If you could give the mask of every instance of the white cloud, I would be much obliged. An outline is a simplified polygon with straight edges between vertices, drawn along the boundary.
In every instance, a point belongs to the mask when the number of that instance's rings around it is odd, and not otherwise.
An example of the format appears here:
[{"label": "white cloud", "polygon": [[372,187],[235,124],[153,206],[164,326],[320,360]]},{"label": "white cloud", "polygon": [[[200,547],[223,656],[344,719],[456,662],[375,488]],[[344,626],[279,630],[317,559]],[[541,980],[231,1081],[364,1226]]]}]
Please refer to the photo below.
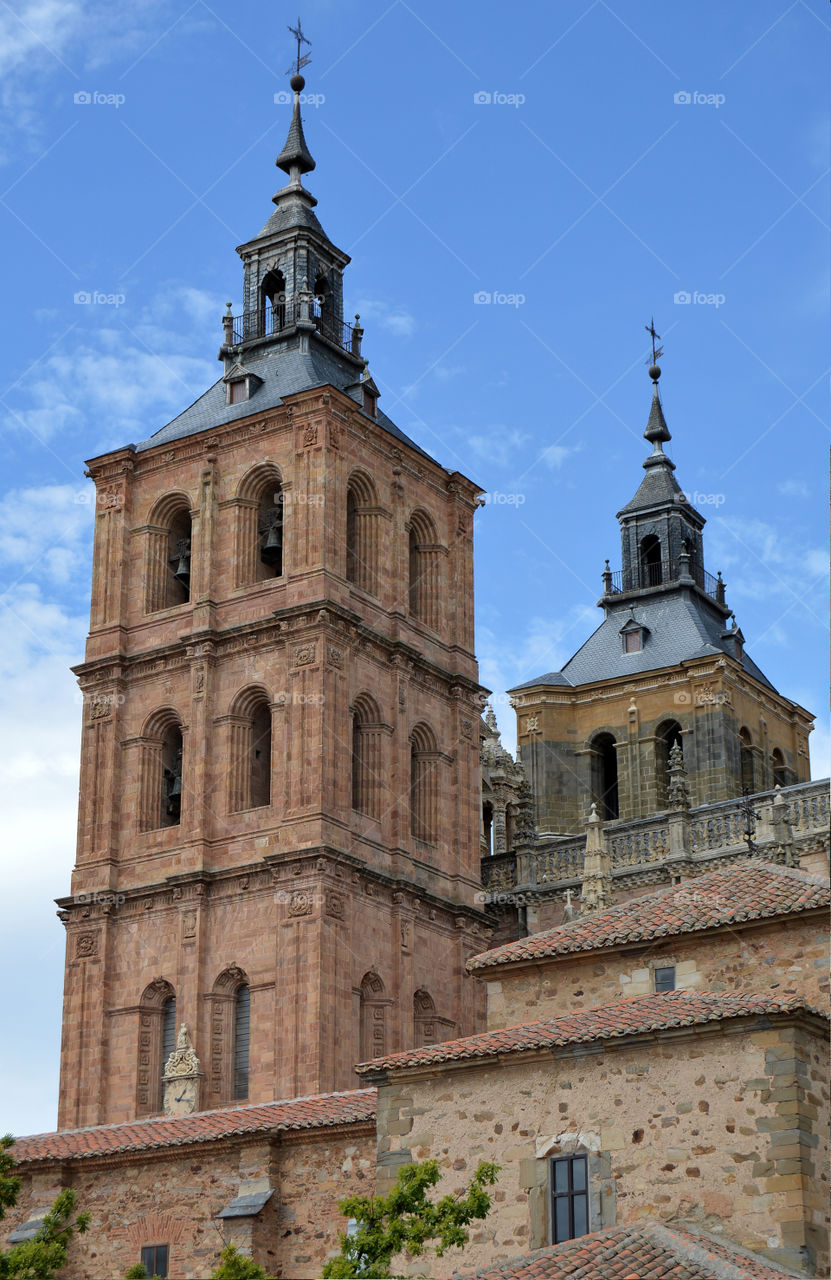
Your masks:
[{"label": "white cloud", "polygon": [[792,479],[781,483],[778,487],[778,491],[785,496],[800,498],[808,498],[811,494],[811,490],[807,484]]},{"label": "white cloud", "polygon": [[43,576],[64,583],[78,570],[86,571],[92,521],[94,492],[90,483],[82,482],[77,485],[47,485],[9,491],[0,497],[0,561],[7,565],[6,577],[27,576]]},{"label": "white cloud", "polygon": [[[488,625],[477,624],[476,647],[481,684],[492,690],[491,704],[497,717],[504,745],[515,754],[516,748],[516,718],[506,691],[528,680],[549,672],[560,670],[598,623],[597,610],[584,606],[575,606],[562,617],[554,619],[540,616],[531,617],[509,646],[499,642]],[[514,628],[518,620],[513,619]]]},{"label": "white cloud", "polygon": [[517,451],[528,442],[529,436],[520,430],[497,425],[482,433],[467,437],[467,446],[475,455],[503,468],[516,460]]},{"label": "white cloud", "polygon": [[551,470],[559,470],[567,458],[576,453],[581,451],[583,447],[582,444],[571,446],[565,446],[553,444],[546,448],[541,456],[541,460],[545,462]]},{"label": "white cloud", "polygon": [[48,58],[56,63],[65,54],[68,45],[77,34],[82,24],[83,7],[79,0],[31,0],[15,12],[6,6],[0,12],[0,75],[7,76],[23,68],[31,69],[33,59]]},{"label": "white cloud", "polygon": [[182,285],[161,288],[158,299],[133,314],[127,303],[111,315],[109,307],[83,307],[82,321],[95,323],[86,331],[71,330],[59,347],[34,366],[6,398],[5,425],[9,431],[30,431],[40,440],[66,439],[89,423],[87,433],[101,449],[144,439],[180,412],[219,377],[218,366],[207,355],[202,359],[187,352],[210,350],[212,325],[218,341],[223,306],[217,295]]},{"label": "white cloud", "polygon": [[397,337],[410,337],[416,331],[417,322],[413,314],[401,304],[393,304],[377,299],[363,297],[358,301],[357,309],[361,319],[361,325],[365,328],[374,324]]},{"label": "white cloud", "polygon": [[809,545],[806,530],[792,524],[773,525],[759,519],[721,516],[713,520],[709,529],[710,563],[723,570],[728,588],[728,599],[732,604],[745,599],[768,602],[771,606],[768,636],[778,623],[772,608],[794,610],[818,620],[825,618],[825,584],[829,571],[827,552],[824,547]]}]

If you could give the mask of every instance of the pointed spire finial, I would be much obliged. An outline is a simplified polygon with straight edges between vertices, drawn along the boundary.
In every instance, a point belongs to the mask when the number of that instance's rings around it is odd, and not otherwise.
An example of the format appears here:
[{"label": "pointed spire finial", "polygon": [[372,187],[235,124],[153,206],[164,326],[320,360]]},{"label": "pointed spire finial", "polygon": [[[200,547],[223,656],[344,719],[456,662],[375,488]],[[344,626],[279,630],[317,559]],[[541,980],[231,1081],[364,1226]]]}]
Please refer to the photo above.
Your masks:
[{"label": "pointed spire finial", "polygon": [[[303,35],[299,17],[297,27],[289,29],[297,41],[296,65],[288,70],[291,72],[290,86],[294,93],[292,117],[286,141],[274,164],[280,168],[289,176],[291,187],[302,187],[301,175],[315,170],[316,165],[305,141],[300,110],[300,95],[306,83],[300,69],[311,61],[310,56],[301,54],[301,42],[311,46],[310,41]],[[278,196],[274,196],[274,202],[278,204]]]},{"label": "pointed spire finial", "polygon": [[664,417],[659,392],[658,384],[661,374],[661,369],[657,362],[663,355],[663,349],[659,344],[660,336],[655,329],[653,317],[649,326],[644,326],[651,337],[652,353],[647,363],[651,360],[649,375],[653,383],[653,396],[647,426],[643,435],[653,446],[653,456],[645,462],[644,467],[658,462],[672,465],[663,453],[662,444],[670,440],[671,436]]}]

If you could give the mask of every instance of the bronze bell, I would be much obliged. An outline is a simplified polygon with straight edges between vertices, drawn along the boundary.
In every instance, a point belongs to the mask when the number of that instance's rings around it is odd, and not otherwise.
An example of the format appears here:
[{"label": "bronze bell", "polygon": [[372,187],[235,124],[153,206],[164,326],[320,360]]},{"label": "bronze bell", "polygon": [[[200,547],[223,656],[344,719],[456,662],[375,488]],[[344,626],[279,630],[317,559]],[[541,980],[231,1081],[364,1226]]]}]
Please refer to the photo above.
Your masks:
[{"label": "bronze bell", "polygon": [[271,566],[279,564],[282,559],[282,522],[280,509],[276,506],[269,509],[265,515],[261,532],[265,532],[265,537],[261,547],[260,556],[263,563]]},{"label": "bronze bell", "polygon": [[176,554],[168,559],[175,578],[185,586],[189,586],[190,570],[190,538],[178,540]]}]

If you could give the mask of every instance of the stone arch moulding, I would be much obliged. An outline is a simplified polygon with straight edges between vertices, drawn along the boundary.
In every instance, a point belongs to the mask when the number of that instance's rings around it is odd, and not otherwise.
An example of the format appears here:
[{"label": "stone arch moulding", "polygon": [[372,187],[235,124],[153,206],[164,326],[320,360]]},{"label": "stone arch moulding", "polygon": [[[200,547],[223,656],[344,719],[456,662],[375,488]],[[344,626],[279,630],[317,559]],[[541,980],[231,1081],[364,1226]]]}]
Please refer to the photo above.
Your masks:
[{"label": "stone arch moulding", "polygon": [[142,532],[145,540],[144,557],[144,613],[149,614],[189,602],[190,597],[190,574],[192,559],[192,498],[183,491],[172,491],[163,495],[154,503]]},{"label": "stone arch moulding", "polygon": [[140,737],[140,749],[138,786],[139,798],[138,825],[140,831],[146,832],[180,824],[184,796],[185,726],[179,713],[170,706],[154,710],[146,719]]},{"label": "stone arch moulding", "polygon": [[154,979],[144,988],[138,1004],[136,1093],[136,1111],[138,1116],[161,1112],[162,1100],[162,1086],[161,1081],[164,1065],[162,1058],[162,1042],[165,1007],[168,1001],[176,999],[175,989],[167,979],[161,976]]},{"label": "stone arch moulding", "polygon": [[273,790],[272,781],[273,746],[272,703],[269,693],[262,684],[253,684],[237,692],[232,701],[229,715],[225,720],[228,736],[226,756],[230,764],[228,771],[228,812],[233,813],[266,806],[271,803]]},{"label": "stone arch moulding", "polygon": [[385,513],[380,510],[375,485],[370,476],[362,470],[356,469],[351,472],[347,482],[346,497],[346,575],[348,582],[377,596],[378,590],[382,519]]},{"label": "stone arch moulding", "polygon": [[439,545],[435,523],[427,512],[420,508],[412,512],[406,525],[409,545],[408,562],[408,590],[410,615],[434,631],[439,629],[440,572],[439,558],[444,549]]},{"label": "stone arch moulding", "polygon": [[234,1066],[234,1017],[236,997],[241,987],[250,987],[249,977],[237,963],[231,963],[220,972],[206,998],[209,1006],[210,1027],[209,1106],[224,1105],[232,1101]]},{"label": "stone arch moulding", "polygon": [[284,573],[287,524],[286,483],[279,467],[271,461],[265,461],[251,468],[241,479],[231,504],[235,509],[235,541],[236,587],[245,587],[263,581],[282,577]]}]

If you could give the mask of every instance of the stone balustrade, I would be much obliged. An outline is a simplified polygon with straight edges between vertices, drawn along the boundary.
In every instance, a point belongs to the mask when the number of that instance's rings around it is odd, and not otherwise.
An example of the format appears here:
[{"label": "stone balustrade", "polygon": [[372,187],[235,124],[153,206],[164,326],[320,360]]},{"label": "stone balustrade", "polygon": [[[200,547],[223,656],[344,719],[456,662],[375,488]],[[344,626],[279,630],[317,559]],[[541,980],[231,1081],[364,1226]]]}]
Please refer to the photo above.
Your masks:
[{"label": "stone balustrade", "polygon": [[[625,886],[670,881],[677,872],[696,873],[749,853],[745,835],[747,823],[743,798],[671,813],[662,813],[645,820],[609,823],[604,827],[611,857],[613,876]],[[784,863],[809,853],[829,853],[829,784],[827,779],[797,784],[780,790],[785,812],[774,814],[775,790],[749,796],[753,845],[757,856]],[[538,839],[534,846],[482,859],[482,884],[489,898],[517,891],[541,895],[578,886],[582,882],[585,851],[585,834]]]}]

